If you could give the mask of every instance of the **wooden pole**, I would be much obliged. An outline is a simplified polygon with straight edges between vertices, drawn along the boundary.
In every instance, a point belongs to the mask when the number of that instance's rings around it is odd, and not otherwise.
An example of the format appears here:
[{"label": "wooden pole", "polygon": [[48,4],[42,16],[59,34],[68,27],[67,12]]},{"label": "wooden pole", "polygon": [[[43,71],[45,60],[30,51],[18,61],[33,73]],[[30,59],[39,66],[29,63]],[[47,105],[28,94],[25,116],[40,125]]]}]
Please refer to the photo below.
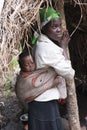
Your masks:
[{"label": "wooden pole", "polygon": [[[80,130],[79,114],[78,111],[77,99],[76,95],[75,86],[74,79],[71,81],[66,81],[67,85],[67,107],[68,117],[69,121],[68,119],[69,122],[70,130]],[[54,4],[54,8],[55,8],[60,11],[60,12],[62,15],[62,20],[63,28],[66,29],[66,25],[64,11],[64,1],[62,0],[53,0]],[[69,51],[67,47],[67,52],[69,57]]]}]

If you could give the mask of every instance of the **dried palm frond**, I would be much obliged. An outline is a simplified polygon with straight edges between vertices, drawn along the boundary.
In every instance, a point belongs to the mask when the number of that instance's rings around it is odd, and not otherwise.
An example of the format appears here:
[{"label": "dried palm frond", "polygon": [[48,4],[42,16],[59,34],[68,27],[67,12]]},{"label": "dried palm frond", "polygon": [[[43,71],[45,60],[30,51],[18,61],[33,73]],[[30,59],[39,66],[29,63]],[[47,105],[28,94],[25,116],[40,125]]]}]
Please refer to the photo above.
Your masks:
[{"label": "dried palm frond", "polygon": [[[30,46],[30,45],[32,33],[31,29],[34,24],[37,23],[38,23],[38,27],[40,27],[39,12],[40,7],[44,4],[48,6],[49,4],[52,5],[52,0],[5,0],[3,8],[0,19],[0,87],[3,81],[3,84],[6,79],[5,77],[9,71],[9,65],[13,56],[15,55],[18,56],[19,52],[19,48],[20,42],[23,38],[23,44],[25,47],[25,43],[29,48]],[[84,2],[81,0],[70,0],[70,3],[74,2],[74,3],[78,4],[78,2]],[[59,1],[57,0],[53,0],[55,4]],[[66,1],[68,0],[64,0]]]},{"label": "dried palm frond", "polygon": [[39,24],[39,9],[43,2],[49,3],[48,2],[47,0],[10,0],[6,0],[4,3],[4,5],[0,20],[0,86],[1,84],[5,78],[5,74],[9,71],[9,65],[13,55],[18,55],[19,53],[18,46],[19,48],[20,41],[23,37],[25,33],[26,37],[24,41],[24,43],[28,45],[29,46],[28,40],[27,36],[30,36],[31,34],[31,29],[30,29],[33,24],[38,21]]}]

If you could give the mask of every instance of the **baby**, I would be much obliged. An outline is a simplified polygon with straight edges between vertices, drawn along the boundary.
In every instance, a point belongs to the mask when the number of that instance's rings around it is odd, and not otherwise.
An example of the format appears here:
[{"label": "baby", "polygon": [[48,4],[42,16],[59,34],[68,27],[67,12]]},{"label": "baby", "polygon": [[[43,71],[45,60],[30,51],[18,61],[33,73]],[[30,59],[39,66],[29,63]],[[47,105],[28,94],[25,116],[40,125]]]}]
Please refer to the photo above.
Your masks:
[{"label": "baby", "polygon": [[[29,102],[33,100],[38,96],[44,92],[48,89],[49,89],[54,86],[57,86],[61,94],[63,91],[63,89],[66,89],[66,85],[64,84],[65,80],[61,77],[57,75],[55,71],[51,68],[45,68],[37,70],[36,71],[35,63],[30,53],[29,55],[29,52],[25,51],[23,52],[19,55],[19,60],[18,60],[20,68],[21,68],[20,73],[17,79],[16,85],[15,89],[16,87],[16,93],[18,97],[21,101]],[[62,93],[63,97],[60,98],[66,98],[66,94]],[[61,83],[65,85],[62,85],[62,89],[60,89]]]},{"label": "baby", "polygon": [[22,77],[26,77],[33,73],[35,70],[35,64],[33,59],[30,53],[29,55],[29,52],[25,51],[23,52],[19,55],[19,60],[18,60],[20,68],[21,69],[20,74]]}]

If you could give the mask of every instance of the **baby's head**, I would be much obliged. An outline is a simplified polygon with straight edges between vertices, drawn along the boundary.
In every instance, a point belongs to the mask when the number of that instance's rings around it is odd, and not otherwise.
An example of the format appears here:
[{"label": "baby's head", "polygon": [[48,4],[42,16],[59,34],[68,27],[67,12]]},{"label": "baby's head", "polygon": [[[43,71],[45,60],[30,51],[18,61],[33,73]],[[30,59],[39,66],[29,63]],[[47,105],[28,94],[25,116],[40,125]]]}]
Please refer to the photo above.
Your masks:
[{"label": "baby's head", "polygon": [[35,64],[33,59],[30,53],[26,51],[24,51],[19,55],[19,59],[18,62],[21,69],[21,71],[27,72],[31,72],[35,70]]}]

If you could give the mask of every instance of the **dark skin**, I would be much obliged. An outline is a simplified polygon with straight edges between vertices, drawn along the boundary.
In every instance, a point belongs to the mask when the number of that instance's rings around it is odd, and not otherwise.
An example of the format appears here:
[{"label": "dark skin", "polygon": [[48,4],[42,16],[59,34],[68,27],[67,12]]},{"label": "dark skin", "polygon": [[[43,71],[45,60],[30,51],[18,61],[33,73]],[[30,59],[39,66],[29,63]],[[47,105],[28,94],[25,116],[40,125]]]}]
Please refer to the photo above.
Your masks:
[{"label": "dark skin", "polygon": [[21,57],[21,61],[19,63],[21,69],[20,74],[23,76],[21,77],[26,77],[32,73],[33,71],[34,73],[35,68],[35,64],[33,60],[31,55],[27,56],[26,56],[22,58]]},{"label": "dark skin", "polygon": [[22,66],[23,66],[22,70],[26,72],[33,72],[35,69],[35,64],[33,60],[31,55],[30,55],[28,56],[27,56],[23,58],[22,57],[21,63],[22,61]]},{"label": "dark skin", "polygon": [[56,41],[60,42],[62,35],[62,30],[61,19],[55,19],[53,20],[47,24],[44,28],[45,32],[44,30],[45,35],[46,35],[51,39],[55,41]]}]

